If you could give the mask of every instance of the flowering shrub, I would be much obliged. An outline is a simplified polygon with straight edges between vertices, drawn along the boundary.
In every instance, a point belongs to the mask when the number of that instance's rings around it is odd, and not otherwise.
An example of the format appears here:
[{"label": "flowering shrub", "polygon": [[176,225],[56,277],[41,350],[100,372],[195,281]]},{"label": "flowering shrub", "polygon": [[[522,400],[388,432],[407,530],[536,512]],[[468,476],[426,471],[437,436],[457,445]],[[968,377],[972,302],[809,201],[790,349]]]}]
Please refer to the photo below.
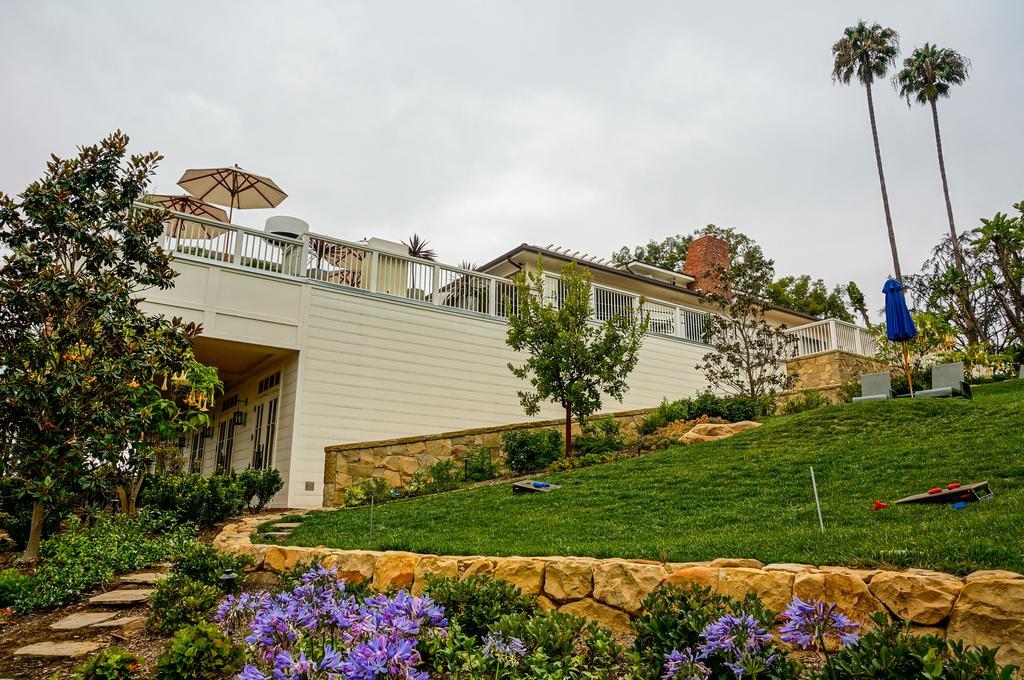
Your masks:
[{"label": "flowering shrub", "polygon": [[786,621],[779,631],[782,640],[797,647],[822,652],[828,651],[831,643],[846,646],[852,645],[860,639],[857,630],[860,626],[837,610],[837,605],[818,600],[812,603],[805,602],[795,595],[793,600],[781,616]]},{"label": "flowering shrub", "polygon": [[117,646],[112,646],[98,653],[74,670],[74,680],[136,680],[142,677],[142,664],[137,656]]},{"label": "flowering shrub", "polygon": [[422,660],[416,646],[420,640],[445,635],[447,623],[443,610],[428,597],[414,597],[401,590],[391,596],[375,595],[360,602],[346,591],[345,582],[338,579],[336,569],[316,566],[302,576],[300,584],[291,591],[272,596],[266,594],[230,596],[219,607],[215,618],[231,636],[244,636],[246,647],[246,665],[239,676],[241,680],[307,680],[321,679],[370,680],[375,678],[426,679],[426,674],[416,669]]},{"label": "flowering shrub", "polygon": [[505,616],[536,613],[537,607],[535,599],[525,595],[516,587],[508,582],[479,575],[473,575],[463,579],[427,575],[425,593],[444,609],[450,621],[457,623],[462,633],[472,638],[481,638],[487,634],[491,626]]}]

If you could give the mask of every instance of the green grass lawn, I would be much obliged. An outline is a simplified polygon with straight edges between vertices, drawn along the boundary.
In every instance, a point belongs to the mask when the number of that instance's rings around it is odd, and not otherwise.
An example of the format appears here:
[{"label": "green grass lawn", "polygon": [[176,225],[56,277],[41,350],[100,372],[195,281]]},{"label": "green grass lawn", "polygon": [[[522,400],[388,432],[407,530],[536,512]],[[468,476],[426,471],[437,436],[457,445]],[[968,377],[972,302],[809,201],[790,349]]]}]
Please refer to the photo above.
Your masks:
[{"label": "green grass lawn", "polygon": [[[367,508],[309,513],[288,544],[464,555],[575,555],[693,561],[724,557],[752,557],[762,561],[871,566],[919,566],[962,574],[981,568],[1004,568],[1024,572],[1024,381],[977,387],[974,400],[903,400],[834,406],[798,415],[770,419],[760,428],[720,442],[676,447],[639,458],[542,477],[563,487],[553,493],[513,496],[508,483],[393,503],[375,509],[375,531],[370,535]],[[872,512],[873,499],[891,500],[956,481],[963,483],[990,480],[995,499],[955,511],[948,506],[900,506]],[[824,512],[825,534],[819,532],[808,467],[814,465]]]}]

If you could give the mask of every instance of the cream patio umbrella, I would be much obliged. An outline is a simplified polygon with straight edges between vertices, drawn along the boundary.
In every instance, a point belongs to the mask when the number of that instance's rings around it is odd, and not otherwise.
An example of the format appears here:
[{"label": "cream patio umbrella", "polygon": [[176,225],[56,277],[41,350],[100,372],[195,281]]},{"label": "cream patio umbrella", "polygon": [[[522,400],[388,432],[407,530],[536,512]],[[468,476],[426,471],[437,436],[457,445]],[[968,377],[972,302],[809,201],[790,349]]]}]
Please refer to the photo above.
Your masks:
[{"label": "cream patio umbrella", "polygon": [[271,179],[245,171],[237,165],[230,167],[207,169],[187,169],[179,180],[178,185],[194,196],[204,201],[229,207],[229,222],[235,208],[274,208],[287,198],[287,194]]},{"label": "cream patio umbrella", "polygon": [[[228,215],[224,210],[187,194],[176,195],[156,194],[149,194],[144,197],[146,202],[178,212],[206,218],[220,222],[228,222]],[[165,233],[168,237],[177,238],[201,238],[212,239],[226,232],[226,229],[198,222],[193,222],[179,216],[173,216],[165,222]],[[189,225],[194,225],[195,233],[189,233]]]}]

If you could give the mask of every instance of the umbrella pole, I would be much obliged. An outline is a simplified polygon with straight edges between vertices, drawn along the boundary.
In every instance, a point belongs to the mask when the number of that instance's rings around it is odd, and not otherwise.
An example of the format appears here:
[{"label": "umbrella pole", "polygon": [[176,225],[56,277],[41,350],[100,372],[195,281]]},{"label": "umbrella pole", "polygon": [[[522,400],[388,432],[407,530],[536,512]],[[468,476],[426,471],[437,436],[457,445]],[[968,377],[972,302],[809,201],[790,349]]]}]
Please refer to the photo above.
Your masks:
[{"label": "umbrella pole", "polygon": [[913,396],[914,392],[909,360],[909,349],[906,341],[902,342],[903,350],[904,365],[910,391],[910,395]]}]

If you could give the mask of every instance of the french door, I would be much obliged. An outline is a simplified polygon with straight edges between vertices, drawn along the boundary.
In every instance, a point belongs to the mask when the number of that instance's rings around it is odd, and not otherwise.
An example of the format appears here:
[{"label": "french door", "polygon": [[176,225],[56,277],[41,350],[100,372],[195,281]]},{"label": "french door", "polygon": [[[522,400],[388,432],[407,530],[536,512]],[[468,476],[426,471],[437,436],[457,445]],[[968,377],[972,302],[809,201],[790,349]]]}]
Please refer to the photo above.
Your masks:
[{"label": "french door", "polygon": [[216,472],[225,473],[231,471],[235,422],[232,413],[228,413],[219,423],[217,449]]},{"label": "french door", "polygon": [[278,393],[262,398],[253,405],[253,413],[254,428],[252,436],[253,446],[251,467],[255,469],[268,469],[273,466],[279,398]]}]

